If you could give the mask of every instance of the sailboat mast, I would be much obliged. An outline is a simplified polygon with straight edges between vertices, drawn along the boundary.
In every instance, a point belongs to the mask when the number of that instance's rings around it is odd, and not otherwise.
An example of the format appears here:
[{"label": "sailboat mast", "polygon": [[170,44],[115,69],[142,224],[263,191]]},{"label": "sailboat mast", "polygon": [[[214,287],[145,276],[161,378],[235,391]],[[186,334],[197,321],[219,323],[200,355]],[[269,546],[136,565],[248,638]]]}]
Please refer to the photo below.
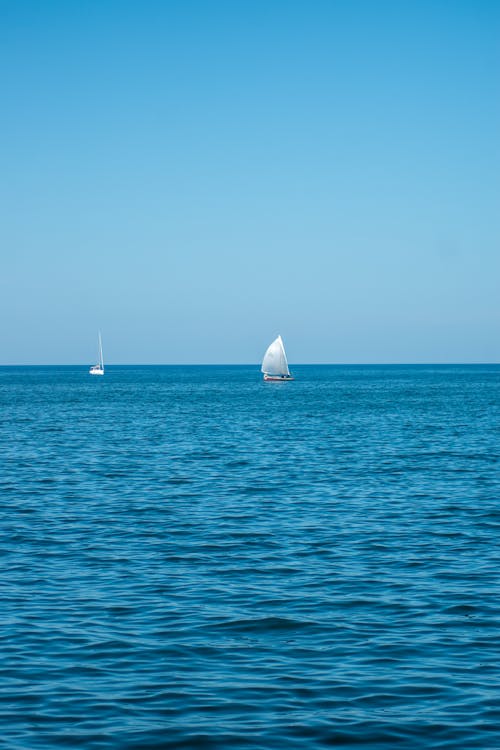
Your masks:
[{"label": "sailboat mast", "polygon": [[98,335],[99,341],[99,363],[102,370],[103,368],[103,361],[102,344],[101,333],[100,330]]}]

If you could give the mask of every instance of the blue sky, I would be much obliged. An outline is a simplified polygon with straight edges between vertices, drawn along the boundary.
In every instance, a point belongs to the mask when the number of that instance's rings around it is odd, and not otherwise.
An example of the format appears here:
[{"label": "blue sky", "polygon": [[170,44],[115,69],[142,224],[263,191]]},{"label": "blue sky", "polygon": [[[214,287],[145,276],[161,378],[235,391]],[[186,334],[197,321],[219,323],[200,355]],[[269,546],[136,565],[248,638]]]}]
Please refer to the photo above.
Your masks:
[{"label": "blue sky", "polygon": [[259,361],[268,343],[281,332],[291,362],[498,362],[500,358],[499,138],[500,4],[492,1],[330,2],[126,2],[19,2],[0,0],[0,69],[3,135],[0,141],[1,199],[0,363],[85,363],[94,360],[98,327],[103,331],[106,361],[118,363],[247,363]]}]

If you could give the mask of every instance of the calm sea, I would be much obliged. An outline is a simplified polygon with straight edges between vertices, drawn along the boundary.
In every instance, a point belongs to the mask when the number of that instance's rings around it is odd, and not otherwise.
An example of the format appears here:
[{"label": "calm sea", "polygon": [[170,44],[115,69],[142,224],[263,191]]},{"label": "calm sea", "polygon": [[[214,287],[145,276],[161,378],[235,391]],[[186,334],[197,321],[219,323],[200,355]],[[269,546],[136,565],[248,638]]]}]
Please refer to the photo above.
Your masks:
[{"label": "calm sea", "polygon": [[92,378],[80,367],[0,367],[1,433],[0,568],[0,747],[10,750],[67,748],[139,750],[173,748],[281,750],[299,748],[452,748],[463,750],[500,748],[500,666],[499,505],[500,366],[296,366],[294,383],[262,383],[258,367],[108,367],[104,378]]}]

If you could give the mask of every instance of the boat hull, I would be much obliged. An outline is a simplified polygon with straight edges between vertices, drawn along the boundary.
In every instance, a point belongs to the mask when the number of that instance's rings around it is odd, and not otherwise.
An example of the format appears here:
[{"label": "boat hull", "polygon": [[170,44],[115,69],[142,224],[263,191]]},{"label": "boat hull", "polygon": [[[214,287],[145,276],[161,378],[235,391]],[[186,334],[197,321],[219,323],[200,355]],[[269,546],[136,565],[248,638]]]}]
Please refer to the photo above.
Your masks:
[{"label": "boat hull", "polygon": [[264,375],[263,377],[264,381],[281,382],[293,381],[295,379],[291,376],[273,376],[265,374]]},{"label": "boat hull", "polygon": [[92,375],[104,375],[104,370],[99,368],[92,368],[89,370],[89,374]]}]

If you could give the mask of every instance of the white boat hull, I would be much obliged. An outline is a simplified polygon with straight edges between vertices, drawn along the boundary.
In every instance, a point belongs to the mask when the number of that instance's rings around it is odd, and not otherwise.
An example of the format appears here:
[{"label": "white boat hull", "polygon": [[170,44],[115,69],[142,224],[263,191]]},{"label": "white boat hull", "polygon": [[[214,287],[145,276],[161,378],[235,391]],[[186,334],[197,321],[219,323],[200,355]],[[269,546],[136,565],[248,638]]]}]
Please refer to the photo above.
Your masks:
[{"label": "white boat hull", "polygon": [[281,376],[275,376],[264,374],[264,378],[263,376],[264,381],[283,382],[289,381],[293,381],[294,379],[291,375],[285,376],[287,375]]},{"label": "white boat hull", "polygon": [[89,374],[94,375],[104,375],[104,370],[100,368],[93,367],[89,369]]}]

